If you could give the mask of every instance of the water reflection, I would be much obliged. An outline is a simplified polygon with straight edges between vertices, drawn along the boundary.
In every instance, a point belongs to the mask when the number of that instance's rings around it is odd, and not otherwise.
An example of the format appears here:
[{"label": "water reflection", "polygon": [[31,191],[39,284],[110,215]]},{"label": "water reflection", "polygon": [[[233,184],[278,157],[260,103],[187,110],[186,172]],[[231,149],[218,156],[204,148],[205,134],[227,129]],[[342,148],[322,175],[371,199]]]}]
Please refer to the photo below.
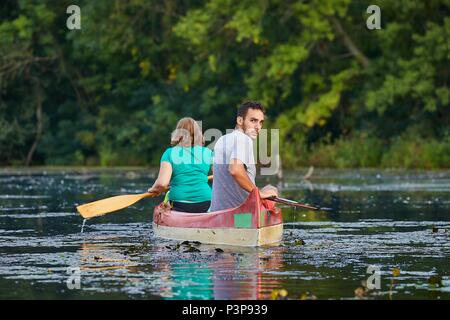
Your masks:
[{"label": "water reflection", "polygon": [[259,299],[269,299],[270,293],[266,288],[281,286],[281,282],[276,279],[267,279],[263,284],[263,275],[267,272],[277,270],[282,268],[282,254],[285,249],[281,247],[273,249],[269,252],[256,249],[247,251],[235,249],[229,249],[233,251],[231,254],[221,254],[219,259],[209,264],[208,267],[213,270],[213,294],[214,299],[252,300]]},{"label": "water reflection", "polygon": [[[90,271],[101,271],[105,270],[128,269],[132,270],[131,267],[138,265],[132,262],[127,256],[122,253],[116,248],[109,248],[103,244],[90,243],[83,243],[78,253],[80,257],[78,266],[83,273],[86,273]],[[112,240],[109,237],[108,240]]]},{"label": "water reflection", "polygon": [[79,260],[72,262],[72,267],[79,267],[83,278],[83,284],[93,288],[105,275],[117,281],[117,285],[127,278],[127,292],[132,287],[137,291],[149,291],[166,299],[200,299],[204,300],[217,299],[247,300],[252,299],[269,299],[272,288],[280,288],[282,283],[275,278],[264,278],[265,273],[282,269],[283,252],[287,249],[281,247],[259,248],[246,248],[222,246],[223,252],[217,252],[216,247],[205,245],[199,245],[200,253],[184,253],[183,249],[174,253],[162,245],[118,246],[109,241],[123,242],[121,238],[97,237],[93,243],[83,242],[76,254]]},{"label": "water reflection", "polygon": [[263,280],[264,273],[274,271],[282,267],[282,253],[285,248],[269,249],[241,248],[237,247],[220,247],[225,251],[218,253],[214,248],[203,245],[199,248],[203,251],[199,253],[184,254],[174,261],[164,261],[158,263],[158,271],[165,275],[161,284],[161,289],[166,299],[228,299],[237,300],[260,299],[267,299],[270,295],[268,288],[281,286],[280,282],[276,279]]}]

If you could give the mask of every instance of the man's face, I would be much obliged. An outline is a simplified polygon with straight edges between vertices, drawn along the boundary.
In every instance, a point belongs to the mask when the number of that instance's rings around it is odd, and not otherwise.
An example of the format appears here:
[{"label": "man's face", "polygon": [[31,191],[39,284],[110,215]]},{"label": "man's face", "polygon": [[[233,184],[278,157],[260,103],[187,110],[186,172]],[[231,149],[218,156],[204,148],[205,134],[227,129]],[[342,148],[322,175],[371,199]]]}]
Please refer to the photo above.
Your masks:
[{"label": "man's face", "polygon": [[262,127],[264,122],[264,114],[261,110],[255,109],[250,109],[252,108],[248,109],[247,113],[244,119],[242,117],[238,117],[237,120],[238,125],[244,132],[246,134],[253,139],[253,140],[257,138]]}]

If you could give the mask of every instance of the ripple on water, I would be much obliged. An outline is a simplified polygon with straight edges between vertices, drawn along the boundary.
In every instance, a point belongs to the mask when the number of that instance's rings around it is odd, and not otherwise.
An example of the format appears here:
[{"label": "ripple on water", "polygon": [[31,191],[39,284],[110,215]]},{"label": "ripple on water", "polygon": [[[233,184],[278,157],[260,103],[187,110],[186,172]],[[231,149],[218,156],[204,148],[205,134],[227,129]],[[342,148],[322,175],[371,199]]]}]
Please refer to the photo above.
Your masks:
[{"label": "ripple on water", "polygon": [[40,210],[44,210],[48,208],[47,206],[43,205],[42,206],[28,207],[23,206],[17,207],[11,207],[3,208],[5,207],[0,207],[0,212],[3,211],[25,211]]},{"label": "ripple on water", "polygon": [[28,219],[47,218],[56,218],[72,216],[78,216],[78,214],[74,212],[40,212],[42,213],[32,214],[0,214],[0,218],[7,218],[24,219]]},{"label": "ripple on water", "polygon": [[47,195],[0,195],[0,199],[16,199],[20,200],[27,199],[47,199],[51,197]]}]

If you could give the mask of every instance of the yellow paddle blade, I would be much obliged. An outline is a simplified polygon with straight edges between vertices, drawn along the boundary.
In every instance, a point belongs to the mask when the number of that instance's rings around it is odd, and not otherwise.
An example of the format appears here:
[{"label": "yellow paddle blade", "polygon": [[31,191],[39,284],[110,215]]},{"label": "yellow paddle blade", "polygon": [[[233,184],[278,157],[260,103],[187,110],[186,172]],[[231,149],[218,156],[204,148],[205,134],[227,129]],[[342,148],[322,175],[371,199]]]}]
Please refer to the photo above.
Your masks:
[{"label": "yellow paddle blade", "polygon": [[139,201],[144,198],[156,196],[156,193],[142,193],[144,194],[128,195],[124,195],[116,196],[100,200],[77,206],[78,211],[83,218],[87,219],[99,216],[122,209],[127,207]]}]

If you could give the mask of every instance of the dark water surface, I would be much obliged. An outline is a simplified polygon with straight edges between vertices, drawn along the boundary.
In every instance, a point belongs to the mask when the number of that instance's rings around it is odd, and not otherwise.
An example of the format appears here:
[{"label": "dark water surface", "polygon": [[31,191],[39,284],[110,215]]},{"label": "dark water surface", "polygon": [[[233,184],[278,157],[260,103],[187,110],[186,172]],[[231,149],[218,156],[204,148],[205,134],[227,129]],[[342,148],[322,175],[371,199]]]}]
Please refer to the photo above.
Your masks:
[{"label": "dark water surface", "polygon": [[[273,289],[287,289],[289,298],[298,299],[302,294],[320,299],[355,299],[355,289],[372,275],[366,272],[369,266],[379,267],[381,288],[366,292],[366,299],[450,299],[450,172],[351,170],[316,170],[309,181],[301,180],[305,171],[287,172],[283,181],[260,179],[259,186],[269,182],[279,187],[284,197],[332,208],[332,212],[316,212],[283,207],[285,228],[283,243],[276,247],[248,248],[202,245],[196,246],[201,252],[188,252],[189,246],[181,245],[175,250],[176,241],[154,239],[151,224],[153,206],[162,198],[144,200],[120,212],[88,220],[81,234],[82,219],[75,210],[76,205],[119,194],[143,193],[154,181],[154,171],[141,169],[82,170],[41,169],[25,170],[0,169],[0,298],[83,299],[123,298],[142,299],[270,299]],[[219,247],[225,252],[216,252]]]}]

